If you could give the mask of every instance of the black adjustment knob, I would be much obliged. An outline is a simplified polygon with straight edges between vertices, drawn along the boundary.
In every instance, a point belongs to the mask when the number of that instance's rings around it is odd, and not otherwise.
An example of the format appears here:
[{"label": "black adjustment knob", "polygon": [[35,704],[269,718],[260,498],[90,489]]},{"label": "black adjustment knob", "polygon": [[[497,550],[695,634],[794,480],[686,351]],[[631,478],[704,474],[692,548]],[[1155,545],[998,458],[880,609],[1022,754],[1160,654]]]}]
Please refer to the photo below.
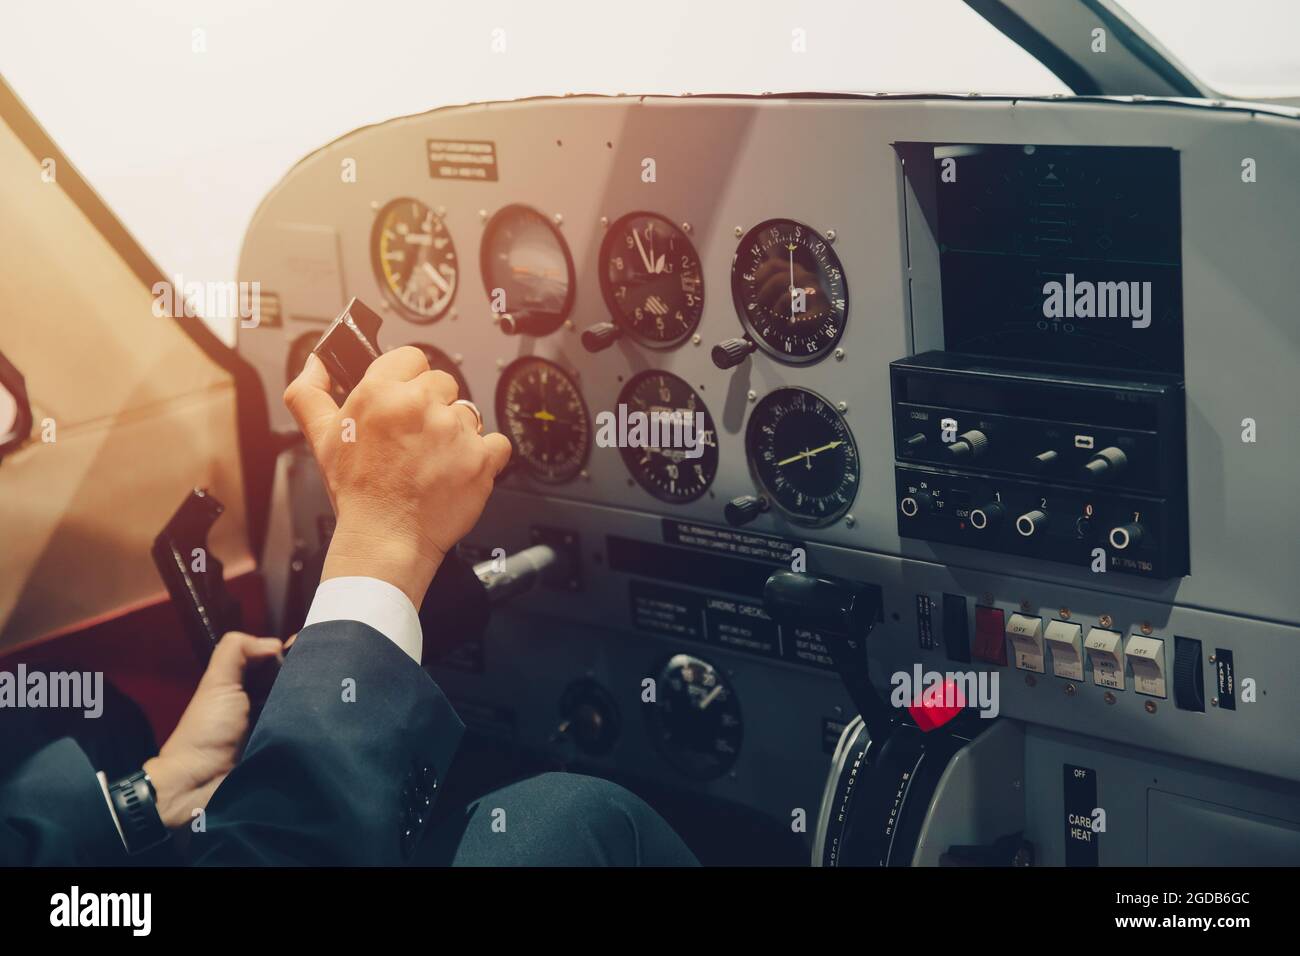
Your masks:
[{"label": "black adjustment knob", "polygon": [[1035,509],[1020,516],[1016,521],[1016,530],[1022,536],[1028,538],[1044,530],[1048,522],[1048,514],[1040,509]]},{"label": "black adjustment knob", "polygon": [[622,336],[622,330],[613,323],[605,322],[593,326],[583,331],[581,338],[582,345],[588,352],[596,353],[609,347]]},{"label": "black adjustment knob", "polygon": [[1200,640],[1175,636],[1175,654],[1173,670],[1173,686],[1175,705],[1180,709],[1201,712],[1205,712],[1204,676],[1203,678],[1202,646]]},{"label": "black adjustment knob", "polygon": [[959,435],[956,441],[952,442],[947,449],[950,456],[957,459],[968,458],[976,458],[982,455],[987,450],[988,438],[984,432],[977,430],[970,430]]},{"label": "black adjustment knob", "polygon": [[1122,471],[1127,464],[1127,457],[1121,449],[1112,446],[1097,452],[1084,466],[1086,473],[1095,478],[1110,478]]},{"label": "black adjustment knob", "polygon": [[740,527],[750,522],[768,509],[768,503],[765,498],[754,496],[739,496],[728,502],[724,509],[725,520],[734,527]]},{"label": "black adjustment knob", "polygon": [[1133,522],[1111,529],[1108,537],[1109,542],[1115,550],[1122,551],[1139,544],[1144,535],[1144,530],[1141,524]]},{"label": "black adjustment knob", "polygon": [[999,525],[1005,514],[1005,510],[1001,503],[994,501],[971,510],[969,516],[969,524],[975,529],[981,531],[994,529]]},{"label": "black adjustment knob", "polygon": [[758,347],[752,340],[745,338],[732,338],[719,343],[712,348],[711,357],[716,367],[724,370],[732,368],[739,364],[752,352]]},{"label": "black adjustment knob", "polygon": [[933,499],[930,493],[922,490],[901,499],[900,504],[900,510],[905,517],[912,518],[919,514],[929,512],[933,504]]},{"label": "black adjustment knob", "polygon": [[556,315],[551,313],[523,310],[508,313],[500,313],[497,317],[498,326],[506,336],[524,335],[543,335],[550,331],[556,322]]}]

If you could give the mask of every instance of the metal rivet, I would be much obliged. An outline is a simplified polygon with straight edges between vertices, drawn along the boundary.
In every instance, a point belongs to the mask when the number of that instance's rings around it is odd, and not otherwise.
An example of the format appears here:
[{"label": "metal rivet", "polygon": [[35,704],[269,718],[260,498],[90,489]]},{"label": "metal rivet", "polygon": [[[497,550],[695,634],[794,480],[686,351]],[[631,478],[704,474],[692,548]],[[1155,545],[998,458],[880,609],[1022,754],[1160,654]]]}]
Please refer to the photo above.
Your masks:
[{"label": "metal rivet", "polygon": [[1211,707],[1219,707],[1219,702],[1217,698],[1211,698]]},{"label": "metal rivet", "polygon": [[738,238],[742,236],[744,232],[743,228],[738,225],[733,228],[734,235]]},{"label": "metal rivet", "polygon": [[556,225],[559,226],[563,224],[564,220],[562,213],[555,213],[553,218]]},{"label": "metal rivet", "polygon": [[832,229],[826,230],[825,237],[828,242],[835,242],[837,235],[836,230]]},{"label": "metal rivet", "polygon": [[381,208],[379,202],[375,200],[371,200],[369,205],[372,210],[377,210]]},{"label": "metal rivet", "polygon": [[689,234],[693,231],[693,226],[689,221],[685,221],[681,223],[681,227],[684,233]]},{"label": "metal rivet", "polygon": [[458,365],[463,364],[464,358],[462,353],[456,353],[453,357],[454,363]]},{"label": "metal rivet", "polygon": [[1111,615],[1107,614],[1102,614],[1099,618],[1099,623],[1102,628],[1109,628],[1112,626],[1113,622]]},{"label": "metal rivet", "polygon": [[1212,663],[1216,663],[1216,655],[1212,653],[1209,657],[1209,662]]},{"label": "metal rivet", "polygon": [[1064,690],[1066,696],[1072,697],[1077,694],[1077,687],[1072,683],[1066,683]]},{"label": "metal rivet", "polygon": [[1114,693],[1110,691],[1106,691],[1104,695],[1104,700],[1108,705],[1112,705],[1116,702],[1116,698]]},{"label": "metal rivet", "polygon": [[1147,700],[1144,706],[1147,713],[1152,714],[1157,713],[1157,705],[1155,701]]},{"label": "metal rivet", "polygon": [[850,528],[854,527],[856,524],[856,518],[851,514],[847,514],[844,519],[845,525]]},{"label": "metal rivet", "polygon": [[837,410],[841,413],[847,413],[848,409],[848,404],[844,401],[840,401],[836,403]]},{"label": "metal rivet", "polygon": [[486,220],[488,216],[487,209],[478,209],[478,215],[481,220]]},{"label": "metal rivet", "polygon": [[693,345],[699,346],[702,340],[700,334],[694,334],[691,340]]},{"label": "metal rivet", "polygon": [[845,353],[843,348],[836,348],[833,353],[834,358],[837,360],[841,360],[845,357]]},{"label": "metal rivet", "polygon": [[757,393],[753,390],[747,391],[747,397],[748,401],[752,402],[756,401],[757,397]]},{"label": "metal rivet", "polygon": [[1064,607],[1059,610],[1059,617],[1063,620],[1069,620],[1071,615],[1070,610]]},{"label": "metal rivet", "polygon": [[609,219],[605,216],[601,216],[599,220],[600,225],[604,228],[607,228],[609,225]]},{"label": "metal rivet", "polygon": [[1150,635],[1153,631],[1153,627],[1150,622],[1144,622],[1140,626],[1141,633],[1145,635]]}]

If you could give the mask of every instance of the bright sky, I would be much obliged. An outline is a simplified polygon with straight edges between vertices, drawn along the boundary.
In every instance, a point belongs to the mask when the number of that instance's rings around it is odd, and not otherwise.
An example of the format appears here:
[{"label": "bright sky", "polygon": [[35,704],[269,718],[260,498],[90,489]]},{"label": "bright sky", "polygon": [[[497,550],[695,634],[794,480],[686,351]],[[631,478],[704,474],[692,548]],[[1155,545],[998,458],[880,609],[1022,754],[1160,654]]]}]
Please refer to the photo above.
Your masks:
[{"label": "bright sky", "polygon": [[[259,201],[293,164],[315,148],[359,126],[447,104],[570,92],[750,92],[799,90],[926,91],[1042,94],[1066,91],[1059,81],[958,0],[563,0],[111,0],[6,0],[0,7],[0,71],[63,149],[164,270],[198,282],[233,279],[242,235]],[[1235,57],[1300,81],[1294,44],[1300,0],[1131,0],[1130,6],[1175,23],[1175,54],[1220,65]],[[1247,11],[1245,25],[1225,26],[1205,13],[1226,6]],[[1171,6],[1194,9],[1201,15],[1179,28]],[[793,50],[795,30],[802,30],[806,53]],[[1204,36],[1232,38],[1216,48]]]}]

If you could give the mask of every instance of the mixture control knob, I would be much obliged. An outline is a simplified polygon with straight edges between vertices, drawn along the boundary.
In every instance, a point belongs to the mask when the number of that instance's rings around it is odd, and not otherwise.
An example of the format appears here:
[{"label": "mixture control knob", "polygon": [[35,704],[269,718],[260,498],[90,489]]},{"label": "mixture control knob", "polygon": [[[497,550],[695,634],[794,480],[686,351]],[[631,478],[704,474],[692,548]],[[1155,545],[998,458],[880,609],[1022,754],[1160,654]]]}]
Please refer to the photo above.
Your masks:
[{"label": "mixture control knob", "polygon": [[1139,544],[1144,534],[1143,526],[1135,521],[1112,529],[1109,534],[1109,542],[1116,551],[1123,551]]},{"label": "mixture control knob", "polygon": [[1023,537],[1031,537],[1045,529],[1048,522],[1048,514],[1039,508],[1021,515],[1016,521],[1016,530]]},{"label": "mixture control knob", "polygon": [[747,495],[734,498],[725,506],[724,513],[725,520],[734,527],[739,527],[750,522],[767,510],[768,506],[767,500],[761,497]]},{"label": "mixture control knob", "polygon": [[987,450],[988,438],[984,432],[977,430],[970,430],[959,435],[957,439],[948,446],[948,452],[951,457],[958,459],[979,457]]},{"label": "mixture control knob", "polygon": [[1112,446],[1103,449],[1092,456],[1084,467],[1088,475],[1094,478],[1107,478],[1112,477],[1122,471],[1127,464],[1127,457],[1121,449]]},{"label": "mixture control knob", "polygon": [[1059,462],[1059,454],[1057,451],[1048,449],[1033,457],[1033,466],[1040,471],[1048,471],[1055,467]]},{"label": "mixture control knob", "polygon": [[622,330],[613,323],[603,322],[584,330],[581,336],[581,343],[588,352],[597,353],[613,345],[622,336]]},{"label": "mixture control knob", "polygon": [[1003,506],[998,502],[994,501],[971,510],[969,517],[970,525],[977,530],[981,531],[994,529],[999,525],[1005,513]]},{"label": "mixture control knob", "polygon": [[757,348],[756,344],[748,338],[731,338],[715,345],[711,351],[711,357],[716,367],[724,370],[732,368],[738,365],[752,352]]}]

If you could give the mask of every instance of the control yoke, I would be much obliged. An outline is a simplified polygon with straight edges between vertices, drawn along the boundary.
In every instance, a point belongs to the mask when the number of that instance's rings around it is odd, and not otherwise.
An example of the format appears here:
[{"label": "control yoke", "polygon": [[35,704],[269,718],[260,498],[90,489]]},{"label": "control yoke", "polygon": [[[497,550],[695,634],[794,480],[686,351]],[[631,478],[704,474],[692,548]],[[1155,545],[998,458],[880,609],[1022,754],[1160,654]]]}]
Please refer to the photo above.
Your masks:
[{"label": "control yoke", "polygon": [[[557,550],[545,544],[537,544],[512,555],[493,558],[470,567],[453,550],[445,556],[420,608],[421,617],[432,616],[439,624],[433,632],[453,641],[462,641],[479,636],[486,627],[491,608],[529,590],[544,577],[568,577],[565,560]],[[382,318],[354,297],[321,337],[313,351],[322,362],[335,384],[348,393],[359,384],[369,366],[382,353],[377,341]]]},{"label": "control yoke", "polygon": [[897,713],[881,699],[870,680],[866,641],[882,614],[881,592],[877,586],[782,570],[769,575],[764,588],[764,605],[769,615],[779,624],[791,627],[805,627],[817,631],[830,652],[835,668],[862,718],[873,741],[884,742],[897,719]]}]

